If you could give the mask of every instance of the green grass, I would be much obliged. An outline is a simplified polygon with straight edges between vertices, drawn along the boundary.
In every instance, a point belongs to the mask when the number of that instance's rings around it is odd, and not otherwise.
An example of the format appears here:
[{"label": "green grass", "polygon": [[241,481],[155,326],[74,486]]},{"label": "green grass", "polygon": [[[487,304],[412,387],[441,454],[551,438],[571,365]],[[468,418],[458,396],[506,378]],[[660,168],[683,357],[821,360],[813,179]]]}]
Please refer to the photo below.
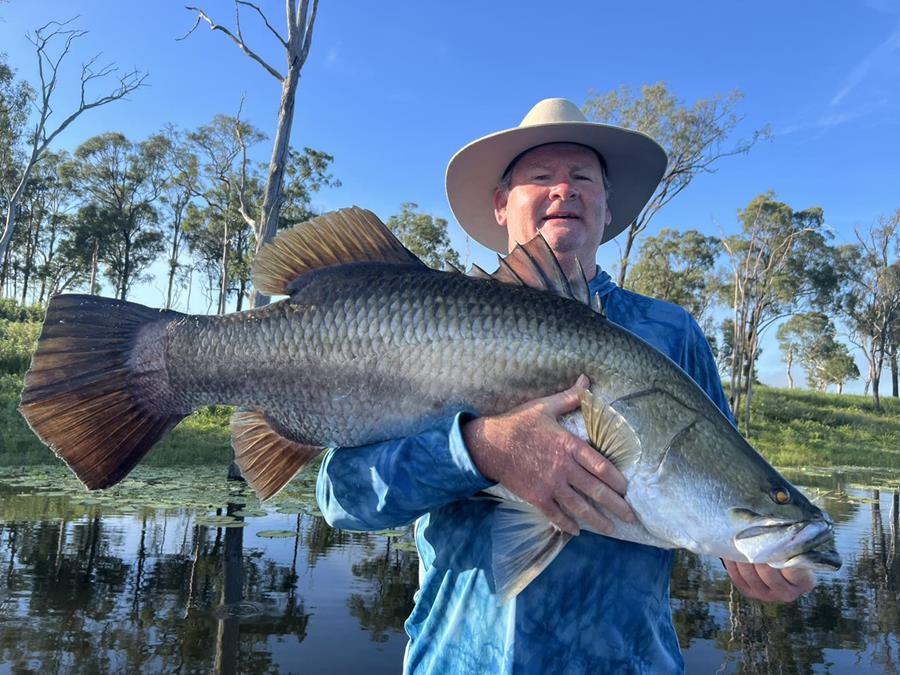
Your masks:
[{"label": "green grass", "polygon": [[[776,466],[854,467],[874,467],[900,469],[900,399],[882,398],[884,411],[873,411],[870,399],[861,396],[824,394],[801,390],[789,390],[758,386],[754,393],[751,443]],[[232,409],[227,406],[213,406],[194,413],[180,423],[143,461],[148,466],[182,466],[216,464],[226,467],[232,458],[227,421]],[[22,385],[23,375],[0,375],[0,465],[21,465],[57,462],[56,458],[32,433],[16,409]]]},{"label": "green grass", "polygon": [[779,466],[814,466],[827,467],[842,466],[900,468],[900,399],[882,397],[883,410],[879,412],[873,410],[871,398],[855,395],[824,394],[805,390],[789,390],[761,386],[754,389],[754,398],[751,410],[751,442],[772,463]]}]

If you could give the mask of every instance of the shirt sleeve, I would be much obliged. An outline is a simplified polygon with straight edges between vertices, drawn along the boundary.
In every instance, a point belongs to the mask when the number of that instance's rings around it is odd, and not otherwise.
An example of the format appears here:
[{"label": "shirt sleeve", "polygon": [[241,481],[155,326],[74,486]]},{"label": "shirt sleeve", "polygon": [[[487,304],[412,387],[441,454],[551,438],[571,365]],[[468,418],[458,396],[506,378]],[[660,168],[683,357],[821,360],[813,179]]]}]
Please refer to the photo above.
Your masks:
[{"label": "shirt sleeve", "polygon": [[337,528],[368,531],[406,525],[431,510],[456,500],[467,498],[492,485],[476,468],[463,441],[460,425],[472,417],[466,413],[460,413],[440,427],[410,437],[353,448],[336,448],[328,450],[320,467],[317,483],[317,502],[327,522]]}]

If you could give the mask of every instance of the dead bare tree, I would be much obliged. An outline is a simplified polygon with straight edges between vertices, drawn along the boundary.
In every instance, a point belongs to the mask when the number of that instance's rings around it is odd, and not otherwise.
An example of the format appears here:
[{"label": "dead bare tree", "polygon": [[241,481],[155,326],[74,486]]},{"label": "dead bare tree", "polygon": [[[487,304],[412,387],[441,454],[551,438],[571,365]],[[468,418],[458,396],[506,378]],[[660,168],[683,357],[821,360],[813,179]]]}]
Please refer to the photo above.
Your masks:
[{"label": "dead bare tree", "polygon": [[[272,26],[265,14],[258,6],[245,0],[234,0],[235,14],[235,31],[213,21],[205,11],[197,7],[187,5],[186,9],[197,13],[197,19],[194,25],[182,39],[191,34],[203,20],[208,23],[211,30],[223,32],[248,56],[259,64],[283,85],[278,120],[266,185],[258,218],[254,224],[257,240],[256,247],[257,251],[274,236],[277,228],[278,216],[283,200],[284,174],[289,155],[289,144],[294,112],[295,97],[301,71],[309,52],[317,10],[318,0],[313,0],[311,10],[309,0],[286,0],[286,12],[288,35],[287,40]],[[248,46],[242,33],[240,18],[241,5],[254,10],[285,50],[287,69],[286,76],[273,67]],[[255,308],[269,303],[269,297],[255,291],[250,305]]]},{"label": "dead bare tree", "polygon": [[[88,33],[84,30],[65,28],[78,17],[63,22],[52,21],[35,30],[33,35],[26,36],[36,49],[40,87],[40,92],[36,103],[37,117],[31,137],[31,150],[25,162],[19,182],[9,199],[3,234],[0,238],[0,260],[5,257],[15,226],[18,204],[35,166],[42,158],[53,140],[74,121],[85,112],[123,98],[133,91],[144,85],[147,75],[137,70],[132,70],[120,76],[118,84],[110,93],[90,99],[87,90],[95,81],[103,79],[119,70],[112,64],[95,69],[99,55],[92,58],[81,66],[80,85],[80,98],[77,108],[50,130],[50,119],[54,112],[53,99],[59,79],[60,69],[74,42]],[[61,42],[62,46],[57,51],[53,48]]]}]

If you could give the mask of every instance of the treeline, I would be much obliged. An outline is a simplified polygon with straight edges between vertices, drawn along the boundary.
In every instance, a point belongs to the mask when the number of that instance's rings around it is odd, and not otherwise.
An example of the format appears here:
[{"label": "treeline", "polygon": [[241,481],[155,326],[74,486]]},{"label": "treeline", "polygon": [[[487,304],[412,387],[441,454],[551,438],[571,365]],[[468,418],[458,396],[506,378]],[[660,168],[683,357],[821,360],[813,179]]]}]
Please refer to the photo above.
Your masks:
[{"label": "treeline", "polygon": [[808,385],[821,391],[833,384],[841,392],[844,383],[860,376],[847,344],[838,339],[839,330],[846,331],[847,339],[861,351],[867,361],[866,390],[871,392],[875,409],[880,407],[879,387],[885,365],[890,367],[893,397],[898,397],[898,349],[900,338],[900,210],[857,232],[854,243],[835,243],[821,207],[794,210],[770,192],[757,197],[737,214],[741,232],[719,238],[689,230],[680,232],[669,229],[643,239],[637,259],[626,281],[626,287],[685,306],[702,324],[729,384],[732,408],[749,431],[749,412],[762,334],[769,328],[780,323],[777,336],[787,368],[789,386],[793,387],[793,367],[798,364],[805,370]]}]

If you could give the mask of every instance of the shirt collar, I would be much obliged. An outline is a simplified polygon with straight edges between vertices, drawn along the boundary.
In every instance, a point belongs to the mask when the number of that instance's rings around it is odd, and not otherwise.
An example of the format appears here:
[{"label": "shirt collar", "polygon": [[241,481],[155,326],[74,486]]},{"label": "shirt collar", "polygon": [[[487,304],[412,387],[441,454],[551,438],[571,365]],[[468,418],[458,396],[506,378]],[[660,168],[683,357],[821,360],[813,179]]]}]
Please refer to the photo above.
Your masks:
[{"label": "shirt collar", "polygon": [[593,279],[589,282],[589,290],[592,297],[594,293],[598,293],[603,300],[609,293],[617,287],[615,283],[611,279],[610,275],[603,270],[598,265],[596,274]]}]

